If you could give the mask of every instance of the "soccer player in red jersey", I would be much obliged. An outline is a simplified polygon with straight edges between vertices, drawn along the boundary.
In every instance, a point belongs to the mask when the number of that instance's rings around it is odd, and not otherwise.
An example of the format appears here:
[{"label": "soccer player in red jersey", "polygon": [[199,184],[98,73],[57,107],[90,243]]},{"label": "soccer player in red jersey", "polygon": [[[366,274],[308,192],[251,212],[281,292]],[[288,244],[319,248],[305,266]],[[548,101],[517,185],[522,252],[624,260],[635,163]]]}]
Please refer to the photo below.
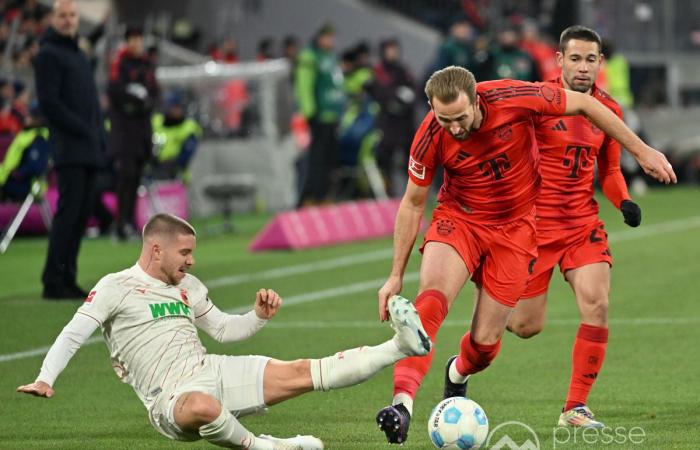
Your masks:
[{"label": "soccer player in red jersey", "polygon": [[[548,285],[557,264],[574,292],[579,309],[581,321],[572,352],[573,369],[566,402],[559,419],[559,425],[603,428],[603,423],[596,421],[586,404],[589,393],[600,371],[605,355],[608,337],[608,299],[612,259],[603,222],[598,218],[598,205],[593,196],[594,169],[597,160],[599,181],[604,194],[612,204],[622,212],[625,223],[635,228],[641,221],[641,210],[630,198],[620,167],[621,145],[583,117],[540,116],[535,121],[536,137],[541,157],[542,189],[536,203],[538,255],[529,283],[508,322],[508,329],[524,339],[539,333],[544,326]],[[551,81],[552,85],[589,95],[599,101],[618,116],[623,117],[620,107],[608,94],[596,87],[595,82],[603,59],[600,36],[591,29],[578,25],[567,28],[561,35],[557,57],[562,77]]]},{"label": "soccer player in red jersey", "polygon": [[[566,90],[553,84],[539,84],[510,80],[487,81],[477,84],[469,70],[452,66],[433,73],[425,89],[431,107],[414,138],[410,154],[408,184],[397,215],[394,236],[394,258],[390,276],[378,293],[379,320],[388,320],[387,300],[401,291],[403,274],[418,232],[435,169],[439,165],[444,166],[445,176],[432,221],[423,241],[419,289],[415,304],[424,327],[433,343],[450,306],[468,279],[476,283],[476,301],[470,329],[462,338],[459,355],[448,360],[444,397],[466,395],[467,377],[486,368],[497,355],[510,314],[525,290],[528,276],[538,255],[535,228],[535,203],[541,184],[538,167],[538,151],[533,120],[542,115],[567,115],[584,114],[604,132],[614,137],[634,155],[646,172],[667,183],[677,181],[672,168],[663,154],[647,146],[613,113],[590,95]],[[415,395],[432,362],[433,351],[427,356],[407,359],[395,365],[393,403],[378,413],[377,422],[391,443],[405,443]]]}]

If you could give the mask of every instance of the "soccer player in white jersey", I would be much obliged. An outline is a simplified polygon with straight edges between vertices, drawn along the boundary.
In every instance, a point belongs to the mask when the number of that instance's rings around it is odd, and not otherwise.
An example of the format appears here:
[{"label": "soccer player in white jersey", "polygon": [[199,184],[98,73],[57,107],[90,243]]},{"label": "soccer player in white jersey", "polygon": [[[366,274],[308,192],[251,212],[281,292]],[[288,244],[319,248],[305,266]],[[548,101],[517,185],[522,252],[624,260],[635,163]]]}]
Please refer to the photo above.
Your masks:
[{"label": "soccer player in white jersey", "polygon": [[55,380],[81,345],[100,326],[109,349],[113,369],[122,381],[131,385],[147,409],[151,423],[162,434],[172,439],[188,441],[204,439],[218,446],[255,450],[314,450],[323,448],[322,441],[312,436],[300,436],[284,439],[250,433],[236,418],[260,411],[269,406],[313,390],[323,391],[355,385],[369,378],[382,369],[407,356],[424,355],[430,351],[431,343],[412,304],[399,296],[393,297],[390,306],[392,325],[396,332],[393,338],[377,346],[355,348],[321,359],[304,359],[287,362],[261,356],[224,356],[207,354],[197,334],[198,327],[220,342],[240,341],[256,333],[277,313],[282,303],[280,296],[270,288],[257,291],[253,310],[243,315],[226,314],[218,309],[208,297],[206,287],[195,277],[187,273],[193,264],[196,236],[194,228],[184,220],[168,214],[157,214],[144,226],[142,251],[138,262],[130,268],[103,277],[57,338],[45,358],[39,375],[34,383],[18,387],[18,391],[43,397],[53,397]]}]

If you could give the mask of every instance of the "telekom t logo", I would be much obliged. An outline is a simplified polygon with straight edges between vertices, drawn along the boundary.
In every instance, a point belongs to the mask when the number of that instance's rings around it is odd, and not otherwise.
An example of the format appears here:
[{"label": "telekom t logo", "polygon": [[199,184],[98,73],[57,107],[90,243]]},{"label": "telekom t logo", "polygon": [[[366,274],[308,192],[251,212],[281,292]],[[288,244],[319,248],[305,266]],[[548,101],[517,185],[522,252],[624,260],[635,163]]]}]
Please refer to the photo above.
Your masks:
[{"label": "telekom t logo", "polygon": [[511,165],[507,156],[505,153],[500,153],[492,159],[484,161],[479,164],[479,169],[482,170],[483,175],[487,177],[492,176],[494,180],[499,180],[503,178],[503,174],[511,168]]},{"label": "telekom t logo", "polygon": [[563,163],[564,167],[571,168],[571,172],[566,176],[569,178],[579,178],[579,168],[588,168],[589,163],[586,159],[590,151],[590,147],[578,145],[570,145],[566,147]]}]

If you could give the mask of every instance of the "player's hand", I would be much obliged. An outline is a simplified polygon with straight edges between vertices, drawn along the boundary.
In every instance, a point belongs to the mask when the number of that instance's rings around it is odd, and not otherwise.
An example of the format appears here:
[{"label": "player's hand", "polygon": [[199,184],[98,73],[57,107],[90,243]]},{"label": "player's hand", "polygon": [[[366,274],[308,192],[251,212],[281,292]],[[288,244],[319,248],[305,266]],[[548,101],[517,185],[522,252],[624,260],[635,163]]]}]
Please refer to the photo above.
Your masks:
[{"label": "player's hand", "polygon": [[389,278],[378,292],[378,297],[379,317],[382,322],[389,320],[388,303],[389,298],[401,292],[402,286],[402,278],[397,276],[390,276]]},{"label": "player's hand", "polygon": [[624,222],[631,227],[636,227],[640,225],[641,221],[641,209],[637,204],[630,200],[624,200],[621,202],[620,209],[624,218]]},{"label": "player's hand", "polygon": [[261,319],[269,320],[275,316],[282,304],[282,298],[273,289],[261,289],[256,292],[255,311],[256,315]]},{"label": "player's hand", "polygon": [[44,397],[49,398],[53,396],[55,392],[53,388],[46,383],[42,381],[37,381],[27,385],[20,386],[17,388],[17,392],[21,392],[29,394],[40,397]]},{"label": "player's hand", "polygon": [[646,174],[665,184],[673,183],[677,183],[677,178],[672,166],[667,159],[664,154],[652,148],[647,146],[646,150],[639,155],[636,159]]}]

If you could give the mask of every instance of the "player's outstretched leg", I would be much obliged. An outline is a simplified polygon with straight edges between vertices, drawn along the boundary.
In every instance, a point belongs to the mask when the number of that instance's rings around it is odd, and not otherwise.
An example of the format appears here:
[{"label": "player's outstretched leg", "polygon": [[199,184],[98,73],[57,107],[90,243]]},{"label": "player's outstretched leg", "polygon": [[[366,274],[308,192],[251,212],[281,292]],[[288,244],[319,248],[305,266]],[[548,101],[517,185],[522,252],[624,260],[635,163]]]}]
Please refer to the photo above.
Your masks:
[{"label": "player's outstretched leg", "polygon": [[443,397],[445,399],[453,397],[467,397],[467,383],[469,378],[469,374],[465,377],[458,373],[456,366],[456,361],[459,355],[454,355],[448,359],[445,368],[444,388]]},{"label": "player's outstretched leg", "polygon": [[377,346],[361,347],[340,352],[332,356],[320,359],[311,360],[311,375],[314,390],[326,391],[350,386],[363,382],[384,368],[391,365],[400,360],[410,356],[424,355],[430,352],[432,345],[422,325],[417,312],[411,302],[399,296],[395,296],[390,299],[389,306],[391,314],[391,325],[396,332],[393,338]]},{"label": "player's outstretched leg", "polygon": [[274,450],[323,450],[324,446],[321,440],[313,436],[305,435],[301,435],[291,438],[278,438],[264,434],[259,436],[259,439],[272,443],[274,446]]}]

